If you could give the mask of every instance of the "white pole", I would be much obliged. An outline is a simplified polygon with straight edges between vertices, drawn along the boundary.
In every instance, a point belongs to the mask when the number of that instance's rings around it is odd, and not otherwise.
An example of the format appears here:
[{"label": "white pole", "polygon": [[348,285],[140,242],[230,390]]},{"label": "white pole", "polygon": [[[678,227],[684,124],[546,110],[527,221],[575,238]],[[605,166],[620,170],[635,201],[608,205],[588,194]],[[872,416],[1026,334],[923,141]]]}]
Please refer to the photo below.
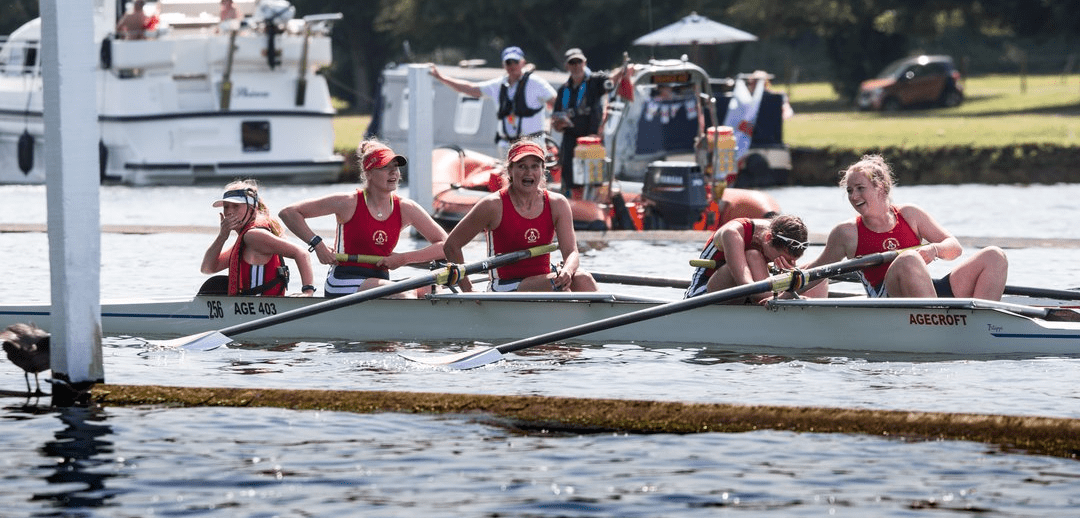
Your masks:
[{"label": "white pole", "polygon": [[87,401],[89,387],[104,380],[100,326],[100,237],[97,100],[95,71],[98,61],[93,22],[93,0],[40,0],[42,27],[42,53],[44,100],[45,151],[52,308],[51,369],[55,382],[52,389],[54,406],[69,406]]},{"label": "white pole", "polygon": [[407,152],[409,179],[409,187],[411,198],[431,213],[433,209],[432,158],[434,143],[433,117],[434,91],[428,65],[410,65],[408,72],[409,104],[409,131]]}]

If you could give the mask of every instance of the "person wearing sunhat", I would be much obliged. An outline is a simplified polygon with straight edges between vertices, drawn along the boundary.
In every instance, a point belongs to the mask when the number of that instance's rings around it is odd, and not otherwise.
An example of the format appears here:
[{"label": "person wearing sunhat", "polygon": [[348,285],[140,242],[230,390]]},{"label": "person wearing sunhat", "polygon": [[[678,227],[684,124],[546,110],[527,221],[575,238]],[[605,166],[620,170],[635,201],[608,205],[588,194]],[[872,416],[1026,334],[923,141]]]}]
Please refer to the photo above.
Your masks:
[{"label": "person wearing sunhat", "polygon": [[[581,268],[570,204],[564,196],[546,189],[545,151],[533,141],[524,139],[513,143],[507,154],[506,186],[480,200],[455,227],[447,238],[444,249],[447,260],[459,264],[464,262],[463,247],[482,231],[487,233],[488,256],[517,251],[548,244],[557,239],[562,260],[561,265],[552,265],[549,254],[525,259],[491,271],[490,291],[597,291],[596,283],[592,276]],[[471,283],[462,278],[460,285],[465,291],[472,291]]]},{"label": "person wearing sunhat", "polygon": [[[223,197],[212,204],[221,208],[219,234],[205,252],[201,267],[202,273],[210,275],[228,269],[228,295],[247,295],[278,296],[285,295],[289,279],[288,269],[284,261],[284,256],[292,259],[299,269],[302,285],[300,295],[311,296],[316,292],[313,283],[313,270],[308,255],[303,247],[282,237],[281,224],[270,216],[266,205],[259,195],[258,184],[253,180],[239,180],[226,185]],[[225,250],[224,245],[234,230],[237,234],[236,240],[231,248]]]},{"label": "person wearing sunhat", "polygon": [[[421,206],[413,200],[399,197],[396,192],[401,176],[400,167],[407,164],[407,160],[382,142],[368,139],[358,146],[361,188],[293,203],[279,211],[279,217],[295,235],[309,244],[309,251],[315,252],[319,261],[330,266],[324,288],[327,297],[337,297],[391,283],[389,272],[407,264],[432,262],[443,258],[443,244],[447,234]],[[412,226],[430,242],[425,248],[405,252],[395,252],[402,230]],[[332,246],[310,228],[306,220],[330,215],[336,217],[337,229]],[[382,258],[375,262],[340,260],[339,254],[376,256]],[[402,297],[418,296],[426,293],[425,289]]]},{"label": "person wearing sunhat", "polygon": [[589,70],[586,57],[580,48],[571,48],[564,53],[565,63],[570,78],[557,90],[552,123],[552,129],[562,132],[562,139],[559,151],[563,191],[569,195],[573,187],[578,187],[573,178],[573,159],[578,137],[587,136],[601,136],[605,117],[605,95],[613,89],[615,84],[608,74]]},{"label": "person wearing sunhat", "polygon": [[555,97],[555,89],[545,80],[532,76],[531,65],[526,64],[524,51],[520,47],[511,46],[504,49],[501,54],[501,62],[507,75],[478,83],[453,78],[442,75],[434,64],[430,64],[430,72],[433,77],[454,90],[469,96],[478,98],[484,96],[495,100],[497,113],[500,123],[495,137],[501,154],[508,150],[510,143],[521,138],[530,138],[542,144],[545,130],[546,114],[545,109],[550,107]]}]

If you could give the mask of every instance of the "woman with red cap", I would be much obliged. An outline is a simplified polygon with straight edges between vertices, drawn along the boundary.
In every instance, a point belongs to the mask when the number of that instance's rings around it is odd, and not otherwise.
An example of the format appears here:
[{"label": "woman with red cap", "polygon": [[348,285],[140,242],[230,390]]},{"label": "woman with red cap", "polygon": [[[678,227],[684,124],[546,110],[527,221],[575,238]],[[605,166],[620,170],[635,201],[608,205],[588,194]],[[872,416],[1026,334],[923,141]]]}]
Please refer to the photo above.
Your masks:
[{"label": "woman with red cap", "polygon": [[[234,181],[226,186],[223,198],[214,202],[213,206],[222,208],[219,233],[204,255],[201,270],[203,274],[212,274],[228,269],[228,295],[250,295],[279,296],[285,294],[288,281],[288,270],[282,257],[288,257],[294,260],[300,272],[302,284],[301,293],[305,296],[314,295],[313,272],[309,258],[302,247],[281,237],[281,224],[270,217],[267,207],[259,195],[257,183],[253,180]],[[237,232],[238,237],[231,249],[224,249],[224,244],[233,231]]]},{"label": "woman with red cap", "polygon": [[[545,152],[532,140],[519,140],[510,147],[507,157],[508,185],[478,202],[455,227],[447,238],[444,249],[447,260],[459,264],[464,262],[462,248],[483,230],[487,233],[488,255],[507,253],[551,243],[556,237],[563,260],[560,266],[551,265],[549,254],[523,260],[491,271],[491,291],[596,291],[596,283],[592,276],[579,268],[579,253],[577,249],[570,204],[564,196],[546,189]],[[462,278],[460,285],[465,291],[471,291],[471,283]]]},{"label": "woman with red cap", "polygon": [[[308,242],[310,251],[314,251],[322,264],[331,265],[324,289],[327,297],[337,297],[391,283],[389,271],[409,263],[425,263],[443,258],[443,244],[447,234],[418,203],[395,194],[401,176],[399,168],[407,163],[406,159],[381,142],[370,140],[362,142],[358,148],[362,187],[352,191],[332,194],[291,204],[279,212],[279,217],[294,234]],[[333,248],[312,230],[305,220],[334,214],[337,224]],[[394,251],[402,231],[411,225],[431,243],[422,249],[399,253]],[[379,256],[378,262],[340,261],[337,254]]]}]

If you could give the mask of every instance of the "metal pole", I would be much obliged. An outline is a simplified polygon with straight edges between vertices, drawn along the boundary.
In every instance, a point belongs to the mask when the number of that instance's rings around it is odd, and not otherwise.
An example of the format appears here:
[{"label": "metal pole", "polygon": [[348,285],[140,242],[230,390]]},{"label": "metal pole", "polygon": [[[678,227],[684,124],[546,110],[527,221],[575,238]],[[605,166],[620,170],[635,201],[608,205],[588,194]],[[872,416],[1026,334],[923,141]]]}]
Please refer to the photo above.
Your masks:
[{"label": "metal pole", "polygon": [[43,85],[44,91],[44,133],[52,301],[51,358],[53,405],[68,406],[88,402],[90,386],[104,380],[100,328],[100,224],[98,163],[87,157],[96,157],[99,138],[95,71],[97,67],[93,0],[41,0]]}]

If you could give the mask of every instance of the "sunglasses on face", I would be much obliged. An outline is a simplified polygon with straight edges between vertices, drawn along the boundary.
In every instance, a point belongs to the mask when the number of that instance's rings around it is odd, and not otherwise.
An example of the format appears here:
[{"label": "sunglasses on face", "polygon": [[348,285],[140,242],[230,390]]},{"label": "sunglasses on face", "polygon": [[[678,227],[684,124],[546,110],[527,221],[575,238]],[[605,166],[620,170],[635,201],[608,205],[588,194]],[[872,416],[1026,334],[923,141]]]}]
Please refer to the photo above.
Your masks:
[{"label": "sunglasses on face", "polygon": [[797,256],[802,254],[808,246],[808,242],[803,242],[780,235],[773,235],[774,243],[779,243],[783,244],[783,248],[785,248],[792,254]]},{"label": "sunglasses on face", "polygon": [[583,61],[579,59],[573,59],[567,62],[570,65],[579,65],[583,63]]},{"label": "sunglasses on face", "polygon": [[512,65],[516,65],[521,61],[514,59],[508,59],[504,61],[504,65],[508,66]]}]

